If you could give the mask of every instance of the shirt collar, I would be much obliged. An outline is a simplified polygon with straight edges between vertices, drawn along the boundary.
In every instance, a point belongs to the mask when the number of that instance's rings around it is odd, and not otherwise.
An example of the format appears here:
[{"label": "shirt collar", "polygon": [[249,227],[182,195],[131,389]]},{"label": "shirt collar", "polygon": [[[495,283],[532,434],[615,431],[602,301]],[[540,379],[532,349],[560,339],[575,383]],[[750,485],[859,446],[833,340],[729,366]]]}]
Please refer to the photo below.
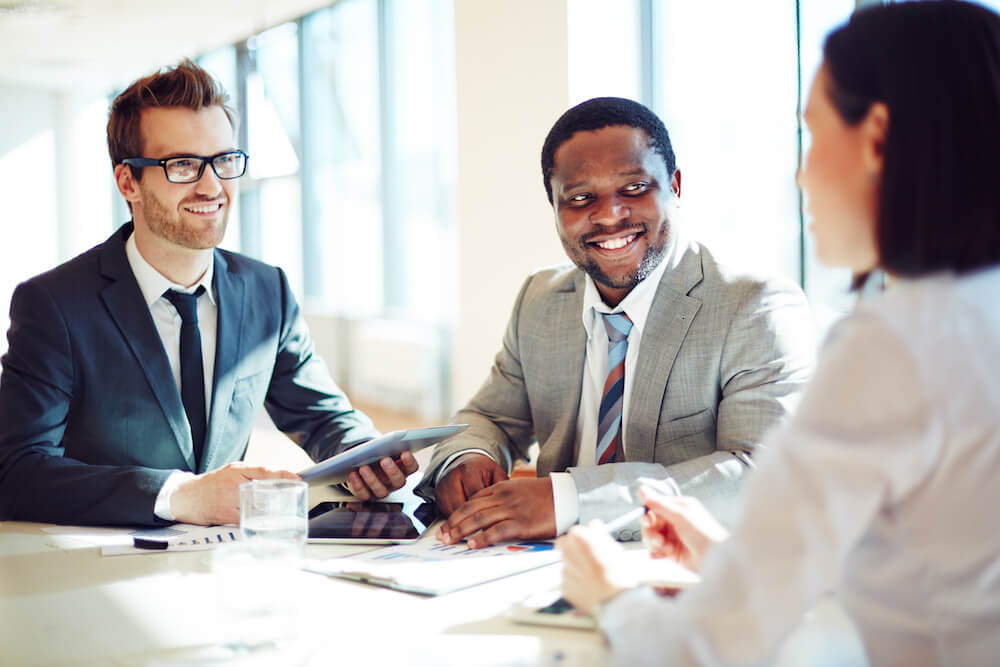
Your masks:
[{"label": "shirt collar", "polygon": [[[677,250],[682,244],[676,229],[671,231],[666,251],[659,265],[630,291],[617,307],[612,308],[605,304],[593,280],[589,275],[585,275],[585,280],[582,319],[589,340],[597,328],[600,313],[625,313],[633,323],[633,328],[641,336],[650,308],[664,273],[669,269],[676,268],[680,254]],[[600,332],[606,333],[602,325]]]},{"label": "shirt collar", "polygon": [[127,258],[148,308],[170,288],[185,293],[193,293],[200,286],[204,286],[206,293],[215,305],[215,296],[211,286],[214,273],[214,261],[209,262],[208,268],[197,283],[189,287],[182,286],[172,282],[145,260],[137,248],[133,232],[128,238],[125,245]]}]

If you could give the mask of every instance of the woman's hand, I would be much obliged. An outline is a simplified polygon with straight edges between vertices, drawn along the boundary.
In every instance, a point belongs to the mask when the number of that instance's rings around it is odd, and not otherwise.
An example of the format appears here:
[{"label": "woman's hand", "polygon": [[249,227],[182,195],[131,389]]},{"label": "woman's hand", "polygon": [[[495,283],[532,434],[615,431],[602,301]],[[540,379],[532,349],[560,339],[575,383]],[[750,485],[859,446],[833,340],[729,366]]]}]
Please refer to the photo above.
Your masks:
[{"label": "woman's hand", "polygon": [[596,603],[604,602],[636,584],[629,578],[629,569],[621,563],[624,549],[608,535],[604,524],[597,519],[584,526],[575,526],[555,542],[563,555],[563,571],[562,594],[576,608],[587,613],[594,613]]},{"label": "woman's hand", "polygon": [[696,498],[687,496],[664,496],[644,487],[639,490],[640,498],[649,511],[642,520],[642,535],[644,544],[649,548],[652,558],[673,558],[693,571],[698,571],[704,554],[715,544],[728,539],[728,532]]}]

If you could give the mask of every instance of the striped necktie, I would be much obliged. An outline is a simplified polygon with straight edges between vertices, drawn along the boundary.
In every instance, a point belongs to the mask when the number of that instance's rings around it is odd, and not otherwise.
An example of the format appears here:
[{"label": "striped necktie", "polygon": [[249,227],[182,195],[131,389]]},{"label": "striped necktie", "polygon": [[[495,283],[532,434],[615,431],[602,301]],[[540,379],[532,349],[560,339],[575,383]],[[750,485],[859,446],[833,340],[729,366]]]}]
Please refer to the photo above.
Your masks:
[{"label": "striped necktie", "polygon": [[608,349],[607,374],[603,389],[598,418],[596,458],[598,464],[614,462],[616,452],[621,439],[621,426],[625,379],[625,362],[629,333],[632,327],[632,321],[622,312],[612,314],[603,314],[603,320],[609,338]]}]

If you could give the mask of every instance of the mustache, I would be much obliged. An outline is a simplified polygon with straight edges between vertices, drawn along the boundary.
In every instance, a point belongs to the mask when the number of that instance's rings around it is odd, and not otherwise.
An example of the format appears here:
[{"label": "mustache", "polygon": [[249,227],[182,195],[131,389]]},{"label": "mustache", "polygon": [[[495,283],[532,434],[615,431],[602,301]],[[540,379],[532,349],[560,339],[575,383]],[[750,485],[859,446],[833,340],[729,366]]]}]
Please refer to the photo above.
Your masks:
[{"label": "mustache", "polygon": [[632,231],[638,233],[647,233],[647,226],[643,223],[623,222],[612,228],[606,227],[588,233],[580,237],[581,243],[590,243],[594,238],[599,237],[613,236],[626,231]]}]

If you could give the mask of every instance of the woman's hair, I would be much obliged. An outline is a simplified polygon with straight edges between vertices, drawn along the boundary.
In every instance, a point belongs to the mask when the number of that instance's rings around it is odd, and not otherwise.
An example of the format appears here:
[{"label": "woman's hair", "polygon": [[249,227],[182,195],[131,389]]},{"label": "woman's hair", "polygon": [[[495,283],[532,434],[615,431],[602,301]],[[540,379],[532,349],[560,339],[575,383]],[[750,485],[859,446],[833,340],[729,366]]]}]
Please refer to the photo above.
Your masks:
[{"label": "woman's hair", "polygon": [[857,11],[848,23],[829,34],[824,45],[824,60],[832,79],[827,93],[846,124],[860,123],[874,102],[883,102],[888,108],[889,121],[880,191],[876,237],[881,267],[893,274],[912,277],[943,270],[965,272],[1000,262],[1000,24],[1000,16],[982,6],[950,0],[940,0],[876,6]]}]

